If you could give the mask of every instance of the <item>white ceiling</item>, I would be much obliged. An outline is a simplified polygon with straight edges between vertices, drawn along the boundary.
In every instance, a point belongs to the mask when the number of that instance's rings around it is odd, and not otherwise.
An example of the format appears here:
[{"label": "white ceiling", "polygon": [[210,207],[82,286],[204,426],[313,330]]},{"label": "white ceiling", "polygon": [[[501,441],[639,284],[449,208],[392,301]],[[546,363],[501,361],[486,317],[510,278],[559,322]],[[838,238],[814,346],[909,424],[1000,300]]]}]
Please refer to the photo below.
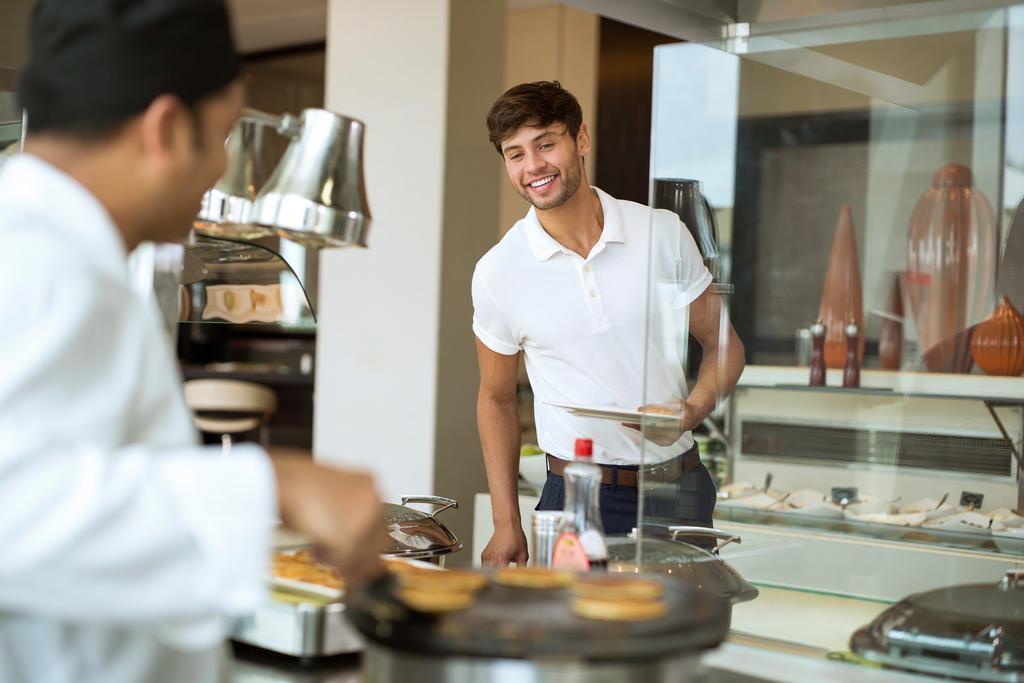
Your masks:
[{"label": "white ceiling", "polygon": [[286,3],[279,0],[227,0],[231,9],[235,31],[235,39],[239,50],[243,53],[250,53],[322,42],[326,39],[327,0],[290,0]]}]

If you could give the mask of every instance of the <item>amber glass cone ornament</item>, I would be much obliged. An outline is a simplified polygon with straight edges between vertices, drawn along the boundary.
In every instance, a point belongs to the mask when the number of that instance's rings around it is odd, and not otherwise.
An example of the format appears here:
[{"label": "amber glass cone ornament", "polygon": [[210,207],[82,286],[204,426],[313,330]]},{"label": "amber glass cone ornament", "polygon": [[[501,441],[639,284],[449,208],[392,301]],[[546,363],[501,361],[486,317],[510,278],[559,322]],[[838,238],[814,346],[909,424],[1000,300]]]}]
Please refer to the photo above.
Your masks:
[{"label": "amber glass cone ornament", "polygon": [[1003,296],[1000,303],[990,317],[977,326],[972,338],[971,349],[974,360],[983,371],[990,375],[1017,376],[1024,373],[1024,317],[1016,310],[1007,297]]},{"label": "amber glass cone ornament", "polygon": [[[864,326],[861,282],[852,214],[850,207],[846,204],[841,204],[827,272],[823,288],[819,312],[819,318],[827,328],[824,354],[826,367],[840,369],[844,367],[846,355],[845,325],[853,320],[861,330]],[[858,361],[863,357],[864,343],[862,335],[858,345]]]}]

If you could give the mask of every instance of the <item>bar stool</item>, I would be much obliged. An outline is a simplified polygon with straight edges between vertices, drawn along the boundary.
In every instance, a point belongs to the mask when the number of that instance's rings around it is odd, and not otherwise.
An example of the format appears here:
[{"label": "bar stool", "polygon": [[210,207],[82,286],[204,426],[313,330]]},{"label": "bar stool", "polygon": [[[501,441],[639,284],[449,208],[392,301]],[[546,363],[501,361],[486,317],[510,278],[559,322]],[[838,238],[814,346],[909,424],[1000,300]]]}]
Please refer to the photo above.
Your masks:
[{"label": "bar stool", "polygon": [[225,454],[231,451],[232,439],[243,433],[259,429],[259,442],[265,449],[268,445],[267,428],[271,417],[277,406],[277,397],[272,389],[256,383],[236,380],[218,379],[196,379],[184,382],[184,392],[186,403],[192,411],[195,425],[202,433],[219,435]]}]

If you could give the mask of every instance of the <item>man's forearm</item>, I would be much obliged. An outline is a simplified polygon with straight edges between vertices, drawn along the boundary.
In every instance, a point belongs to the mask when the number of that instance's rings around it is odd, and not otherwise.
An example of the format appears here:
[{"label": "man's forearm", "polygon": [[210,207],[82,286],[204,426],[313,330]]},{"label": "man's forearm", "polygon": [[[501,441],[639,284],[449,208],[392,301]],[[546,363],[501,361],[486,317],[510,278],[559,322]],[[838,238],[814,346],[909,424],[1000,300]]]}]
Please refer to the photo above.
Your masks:
[{"label": "man's forearm", "polygon": [[480,436],[492,505],[492,515],[495,526],[514,524],[518,526],[520,519],[518,500],[519,455],[521,438],[517,402],[515,397],[503,400],[481,395],[478,400],[477,413],[478,429]]},{"label": "man's forearm", "polygon": [[716,345],[705,350],[698,373],[697,379],[686,400],[691,427],[699,424],[713,411],[720,400],[730,394],[735,387],[745,365],[743,346],[735,332],[728,336],[726,345]]}]

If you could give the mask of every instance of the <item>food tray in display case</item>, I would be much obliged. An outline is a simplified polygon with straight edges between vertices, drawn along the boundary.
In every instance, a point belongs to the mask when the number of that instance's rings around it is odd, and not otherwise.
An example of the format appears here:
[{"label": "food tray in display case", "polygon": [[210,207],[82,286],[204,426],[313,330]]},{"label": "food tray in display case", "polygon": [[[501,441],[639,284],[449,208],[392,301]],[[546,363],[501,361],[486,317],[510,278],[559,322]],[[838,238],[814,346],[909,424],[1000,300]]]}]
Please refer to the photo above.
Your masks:
[{"label": "food tray in display case", "polygon": [[1008,530],[995,532],[964,524],[928,525],[913,526],[862,521],[851,517],[830,517],[787,511],[747,508],[734,505],[724,505],[720,502],[715,511],[716,520],[780,527],[801,528],[839,534],[854,534],[869,538],[963,549],[993,552],[1016,555],[1024,555],[1024,532]]}]

